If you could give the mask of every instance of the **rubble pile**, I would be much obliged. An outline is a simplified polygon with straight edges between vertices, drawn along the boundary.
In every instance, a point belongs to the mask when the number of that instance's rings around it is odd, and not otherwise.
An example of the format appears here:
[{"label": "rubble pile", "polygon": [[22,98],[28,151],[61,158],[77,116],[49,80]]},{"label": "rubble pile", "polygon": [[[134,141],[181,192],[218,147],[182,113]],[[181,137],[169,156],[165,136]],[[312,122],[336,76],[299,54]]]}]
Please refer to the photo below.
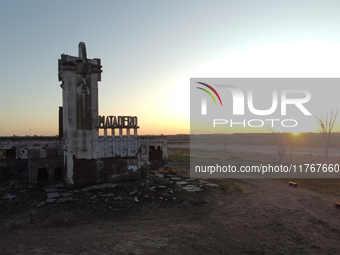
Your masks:
[{"label": "rubble pile", "polygon": [[[41,184],[34,185],[17,181],[9,181],[0,185],[0,196],[5,200],[11,201],[20,199],[21,195],[31,204],[29,206],[40,207],[46,204],[55,204],[78,201],[87,203],[90,210],[96,210],[98,206],[97,203],[113,201],[126,201],[139,202],[157,200],[170,201],[174,201],[178,198],[175,196],[183,192],[202,192],[208,188],[218,187],[220,185],[197,179],[193,179],[188,176],[180,176],[175,173],[157,171],[146,174],[145,178],[128,182],[108,183],[100,184],[87,187],[77,190],[70,189],[63,182],[59,182],[52,184],[45,185]],[[33,189],[39,196],[34,197],[32,202],[28,196]]]}]

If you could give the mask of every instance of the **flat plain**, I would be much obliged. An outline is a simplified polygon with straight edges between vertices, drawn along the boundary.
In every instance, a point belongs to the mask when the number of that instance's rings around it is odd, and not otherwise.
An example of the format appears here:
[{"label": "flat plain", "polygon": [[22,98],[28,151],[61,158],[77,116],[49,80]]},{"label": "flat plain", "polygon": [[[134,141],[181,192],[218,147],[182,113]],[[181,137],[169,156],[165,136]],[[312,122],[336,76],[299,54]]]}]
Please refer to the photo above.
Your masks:
[{"label": "flat plain", "polygon": [[[169,136],[169,161],[167,170],[150,171],[149,176],[153,181],[152,186],[157,186],[153,199],[142,199],[143,193],[138,196],[138,202],[126,196],[122,200],[114,198],[131,192],[132,183],[127,183],[125,188],[114,188],[74,193],[76,201],[59,204],[46,204],[40,207],[32,206],[32,202],[46,199],[42,184],[23,192],[5,182],[0,184],[0,254],[202,254],[340,254],[340,208],[335,207],[335,202],[340,202],[340,179],[220,179],[194,180],[194,184],[200,184],[203,190],[199,192],[188,192],[168,182],[166,176],[177,176],[184,179],[189,178],[190,156],[190,136],[186,135]],[[275,142],[271,134],[238,134],[226,135],[220,134],[219,143],[212,144],[211,150],[215,157],[237,164],[244,162],[255,164],[260,161],[279,163]],[[292,163],[324,163],[323,142],[320,134],[300,134],[293,148]],[[340,163],[340,134],[332,134],[329,155],[329,163]],[[18,196],[11,200],[3,198],[8,191]],[[287,185],[290,180],[298,184],[297,188]],[[20,182],[17,186],[24,190],[27,184]],[[218,184],[217,188],[207,185],[207,183]],[[164,192],[172,196],[167,200]],[[166,190],[156,191],[163,186]],[[155,178],[157,174],[165,178]],[[212,140],[207,134],[206,139]]]}]

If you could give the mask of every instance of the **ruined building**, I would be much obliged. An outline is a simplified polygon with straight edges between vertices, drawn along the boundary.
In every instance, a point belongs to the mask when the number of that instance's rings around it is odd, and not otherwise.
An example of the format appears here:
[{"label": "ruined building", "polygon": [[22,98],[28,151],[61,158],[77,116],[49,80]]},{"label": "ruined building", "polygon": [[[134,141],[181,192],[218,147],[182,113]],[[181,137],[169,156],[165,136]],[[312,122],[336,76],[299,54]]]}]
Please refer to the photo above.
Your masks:
[{"label": "ruined building", "polygon": [[[63,106],[59,108],[59,136],[53,137],[0,137],[0,174],[4,175],[8,174],[27,175],[31,183],[36,183],[40,181],[50,181],[63,180],[70,186],[75,187],[104,182],[114,176],[123,175],[127,171],[134,171],[138,169],[165,166],[167,161],[167,138],[163,136],[149,136],[145,137],[137,135],[138,125],[138,120],[136,116],[98,116],[98,83],[101,79],[102,68],[100,59],[87,59],[85,43],[81,42],[78,47],[79,51],[78,57],[62,54],[58,63],[59,67],[58,74],[62,90]],[[99,136],[99,129],[103,129],[103,135]]]}]

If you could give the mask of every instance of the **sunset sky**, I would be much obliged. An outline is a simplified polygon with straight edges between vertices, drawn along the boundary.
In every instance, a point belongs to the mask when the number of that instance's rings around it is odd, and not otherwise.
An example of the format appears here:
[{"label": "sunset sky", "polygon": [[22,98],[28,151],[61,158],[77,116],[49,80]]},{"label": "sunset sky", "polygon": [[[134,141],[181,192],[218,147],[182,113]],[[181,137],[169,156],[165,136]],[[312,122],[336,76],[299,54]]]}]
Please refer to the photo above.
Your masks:
[{"label": "sunset sky", "polygon": [[[139,134],[177,134],[190,132],[190,77],[340,77],[340,1],[197,1],[16,1],[0,2],[1,51],[0,74],[0,136],[25,135],[58,135],[58,107],[62,105],[62,92],[58,78],[58,60],[61,54],[78,55],[78,44],[81,40],[86,43],[88,58],[100,58],[103,66],[102,80],[99,84],[99,115],[138,116],[140,128]],[[339,100],[330,100],[327,105],[320,105],[320,112],[327,112],[340,106]],[[331,91],[324,91],[325,95],[339,93],[340,86]],[[338,122],[333,131],[340,132],[340,126]]]}]

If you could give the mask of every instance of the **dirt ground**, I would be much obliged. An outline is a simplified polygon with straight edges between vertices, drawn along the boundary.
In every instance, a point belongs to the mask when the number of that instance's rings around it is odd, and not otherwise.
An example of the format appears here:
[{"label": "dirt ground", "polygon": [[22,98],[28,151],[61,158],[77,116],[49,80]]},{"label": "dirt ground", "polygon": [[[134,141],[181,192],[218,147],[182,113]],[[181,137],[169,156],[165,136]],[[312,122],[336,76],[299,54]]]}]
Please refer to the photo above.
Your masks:
[{"label": "dirt ground", "polygon": [[[112,202],[111,207],[103,206],[111,200],[101,200],[96,204],[80,204],[81,200],[62,204],[46,204],[38,208],[33,207],[32,212],[33,221],[30,221],[29,207],[14,206],[11,211],[3,210],[0,216],[0,254],[204,254],[340,254],[340,209],[335,206],[334,202],[340,202],[340,180],[322,180],[311,185],[305,180],[296,180],[298,187],[289,186],[287,180],[264,179],[244,179],[240,180],[218,179],[209,181],[220,185],[216,187],[205,187],[204,191],[190,193],[186,191],[174,190],[175,200],[154,199],[150,201],[120,201]],[[183,142],[175,141],[169,143],[169,154],[172,158],[168,166],[183,175],[188,168],[187,156],[180,157],[183,151]],[[8,205],[2,201],[1,207]],[[321,186],[320,190],[314,188]]]},{"label": "dirt ground", "polygon": [[340,209],[334,206],[334,201],[339,201],[340,197],[332,197],[311,192],[301,188],[294,188],[281,181],[264,179],[226,181],[227,190],[219,189],[210,189],[203,192],[188,195],[175,202],[155,201],[146,202],[122,213],[118,210],[110,212],[90,211],[65,207],[57,204],[34,209],[34,221],[30,224],[27,212],[18,213],[2,220],[0,246],[1,254],[166,254],[340,254]]}]

